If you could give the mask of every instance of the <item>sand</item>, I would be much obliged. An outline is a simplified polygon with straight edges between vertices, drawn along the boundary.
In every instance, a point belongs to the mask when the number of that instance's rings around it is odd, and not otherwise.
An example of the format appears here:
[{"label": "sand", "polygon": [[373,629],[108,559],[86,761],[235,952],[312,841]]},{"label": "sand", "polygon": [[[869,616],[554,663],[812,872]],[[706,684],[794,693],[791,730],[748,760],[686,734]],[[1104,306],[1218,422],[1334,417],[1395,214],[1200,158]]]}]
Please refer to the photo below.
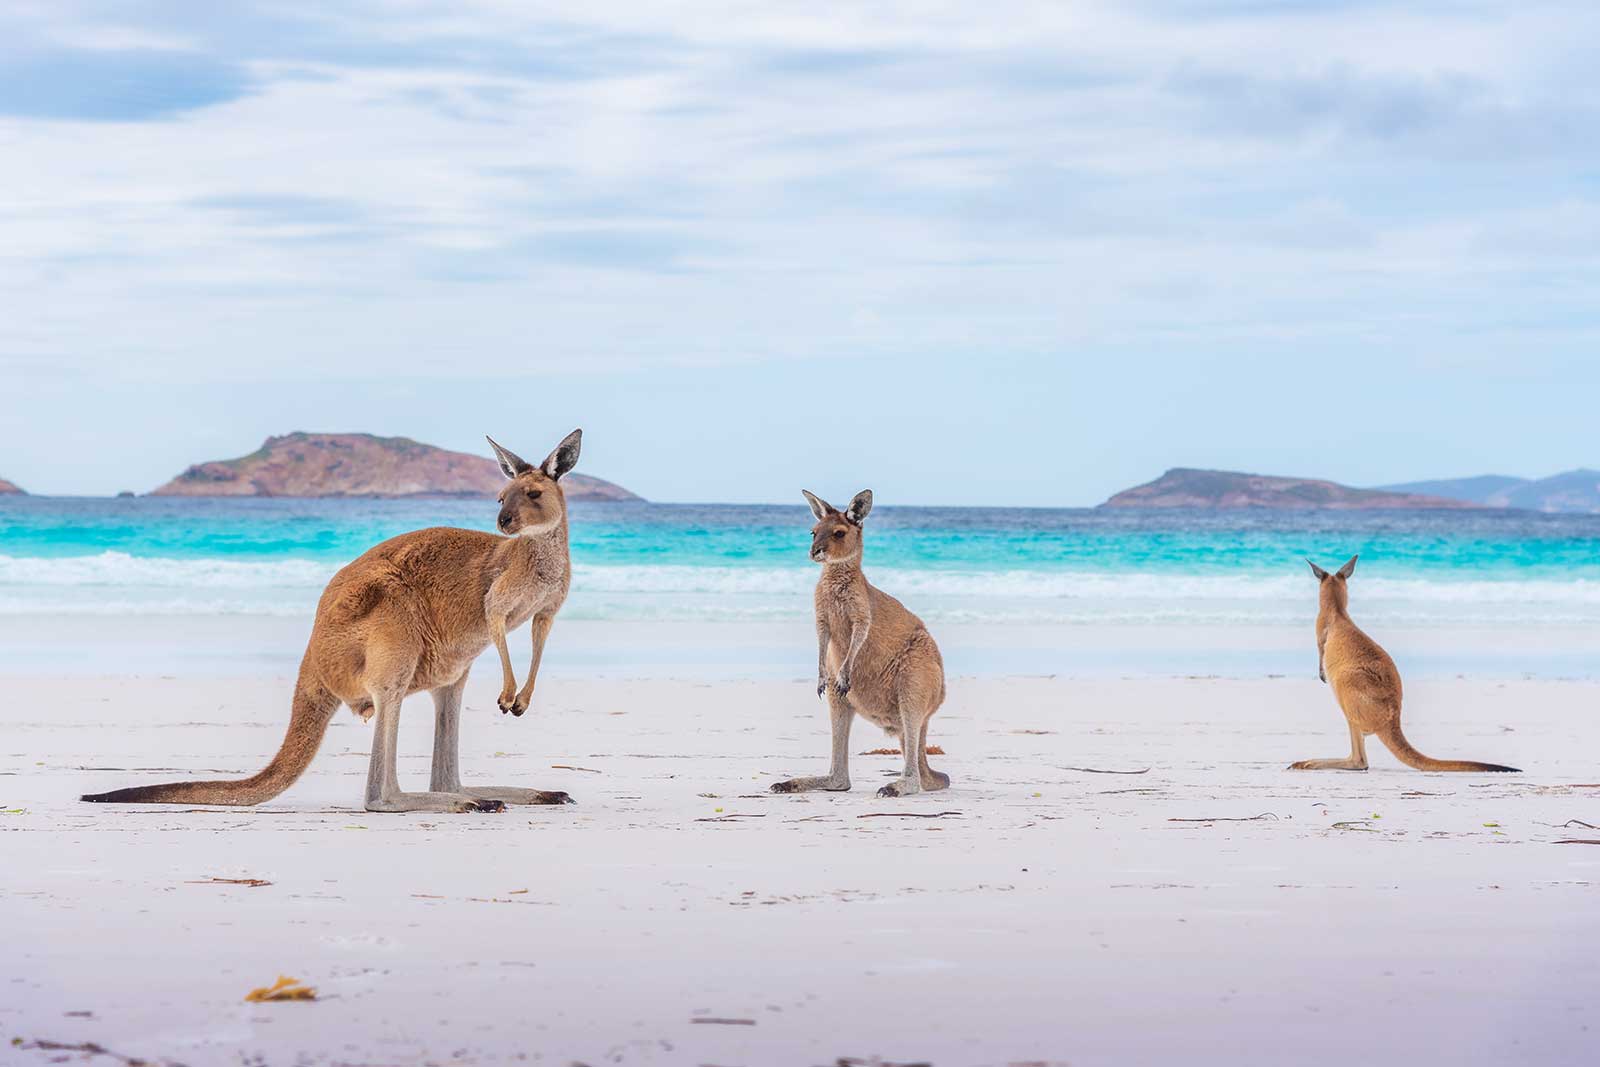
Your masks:
[{"label": "sand", "polygon": [[[1288,773],[1289,760],[1345,754],[1346,733],[1326,689],[1313,679],[957,677],[931,731],[953,789],[894,801],[872,795],[899,767],[895,757],[857,757],[850,794],[768,795],[772,780],[826,769],[826,717],[804,679],[730,681],[549,677],[521,720],[494,711],[495,672],[477,670],[468,692],[462,765],[468,781],[569,790],[577,805],[472,816],[372,815],[359,809],[371,728],[342,712],[309,774],[287,794],[255,810],[79,805],[78,793],[187,775],[254,772],[277,745],[287,713],[288,678],[239,670],[233,677],[13,673],[0,714],[0,921],[7,984],[0,1000],[0,1062],[41,1065],[60,1055],[35,1044],[93,1042],[123,1056],[186,1064],[833,1064],[846,1060],[939,1064],[1335,1063],[1580,1064],[1600,1058],[1600,845],[1560,843],[1599,837],[1600,783],[1600,684],[1427,678],[1408,686],[1408,732],[1424,752],[1522,765],[1524,775],[1435,775],[1406,770],[1376,746],[1370,773]],[[424,787],[432,723],[426,697],[407,705],[401,781]],[[316,1002],[245,1003],[245,994],[284,973],[316,987]],[[883,734],[857,723],[853,752],[883,746]]]}]

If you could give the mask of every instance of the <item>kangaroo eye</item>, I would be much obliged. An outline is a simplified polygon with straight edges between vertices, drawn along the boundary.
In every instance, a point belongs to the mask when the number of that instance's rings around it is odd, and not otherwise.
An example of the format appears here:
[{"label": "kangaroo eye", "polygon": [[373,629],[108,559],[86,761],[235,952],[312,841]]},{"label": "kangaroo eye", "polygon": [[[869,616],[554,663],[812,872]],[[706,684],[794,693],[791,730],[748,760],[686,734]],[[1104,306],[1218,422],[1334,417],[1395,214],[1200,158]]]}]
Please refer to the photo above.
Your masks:
[{"label": "kangaroo eye", "polygon": [[837,540],[843,539],[845,536],[845,531],[841,529],[833,531],[833,538]]},{"label": "kangaroo eye", "polygon": [[530,500],[537,500],[542,496],[542,491],[538,490],[527,490],[527,495]]}]

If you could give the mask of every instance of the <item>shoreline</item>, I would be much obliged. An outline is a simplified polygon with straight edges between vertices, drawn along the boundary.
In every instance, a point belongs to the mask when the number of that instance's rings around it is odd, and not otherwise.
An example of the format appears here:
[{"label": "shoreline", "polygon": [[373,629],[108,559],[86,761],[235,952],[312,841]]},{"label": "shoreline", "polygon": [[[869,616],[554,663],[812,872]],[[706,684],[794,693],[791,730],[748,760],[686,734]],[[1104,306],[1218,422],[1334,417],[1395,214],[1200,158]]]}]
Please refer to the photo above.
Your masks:
[{"label": "shoreline", "polygon": [[[930,626],[952,677],[1175,678],[1210,677],[1246,679],[1315,677],[1316,656],[1311,615],[1300,625],[938,623]],[[312,616],[0,615],[0,677],[52,673],[92,676],[140,675],[281,677],[294,675],[311,629]],[[570,680],[590,677],[695,680],[805,680],[815,671],[814,630],[810,619],[751,622],[641,622],[557,618],[541,674]],[[1461,624],[1450,626],[1370,626],[1369,631],[1393,655],[1405,679],[1468,677],[1489,682],[1531,678],[1584,681],[1600,677],[1600,662],[1593,654],[1593,632],[1588,627]],[[499,670],[491,649],[474,666],[474,676]],[[526,639],[526,627],[510,638],[515,662]]]}]

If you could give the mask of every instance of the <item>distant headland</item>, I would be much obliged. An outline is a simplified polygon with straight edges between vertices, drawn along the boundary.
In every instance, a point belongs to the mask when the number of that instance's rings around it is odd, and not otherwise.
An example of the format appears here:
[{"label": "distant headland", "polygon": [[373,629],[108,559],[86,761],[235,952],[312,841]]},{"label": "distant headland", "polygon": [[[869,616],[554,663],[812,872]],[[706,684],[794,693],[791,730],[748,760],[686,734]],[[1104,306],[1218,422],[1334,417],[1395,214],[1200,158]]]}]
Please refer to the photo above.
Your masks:
[{"label": "distant headland", "polygon": [[1579,468],[1540,479],[1529,479],[1496,475],[1419,482],[1379,487],[1389,491],[1422,493],[1473,502],[1482,506],[1517,508],[1547,512],[1576,513],[1600,513],[1600,470]]},{"label": "distant headland", "polygon": [[3,478],[0,478],[0,496],[7,495],[27,495],[25,491],[15,484]]},{"label": "distant headland", "polygon": [[[257,452],[235,459],[197,463],[150,493],[159,496],[387,497],[464,496],[494,496],[506,482],[496,462],[486,457],[446,450],[402,437],[382,437],[361,433],[292,433],[268,438]],[[605,480],[574,472],[561,479],[569,499],[621,501],[641,499],[635,494]]]},{"label": "distant headland", "polygon": [[1153,481],[1115,494],[1099,506],[1105,508],[1246,509],[1256,508],[1284,510],[1473,509],[1485,505],[1428,494],[1356,488],[1324,480],[1175,467]]}]

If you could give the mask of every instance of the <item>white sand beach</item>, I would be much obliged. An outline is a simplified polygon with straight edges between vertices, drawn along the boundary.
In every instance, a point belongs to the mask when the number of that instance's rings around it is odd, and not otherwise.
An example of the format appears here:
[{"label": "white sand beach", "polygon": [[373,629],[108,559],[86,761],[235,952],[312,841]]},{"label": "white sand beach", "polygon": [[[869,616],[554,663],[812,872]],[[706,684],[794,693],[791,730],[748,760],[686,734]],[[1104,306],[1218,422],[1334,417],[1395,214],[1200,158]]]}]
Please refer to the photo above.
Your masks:
[{"label": "white sand beach", "polygon": [[[0,721],[0,924],[8,967],[0,1014],[0,1060],[17,1064],[113,1060],[50,1048],[88,1044],[156,1064],[937,1064],[1324,1063],[1581,1064],[1600,1056],[1599,847],[1600,803],[1600,686],[1590,682],[1424,678],[1408,685],[1407,733],[1425,753],[1514,763],[1523,775],[1418,774],[1374,746],[1370,773],[1289,773],[1290,760],[1344,754],[1347,733],[1326,689],[1312,679],[957,677],[930,733],[953,789],[894,801],[872,795],[897,758],[857,756],[850,794],[769,795],[774,779],[825,769],[826,717],[804,678],[731,681],[549,675],[521,720],[494,710],[495,672],[479,668],[468,690],[462,765],[468,782],[567,789],[577,805],[474,816],[372,815],[359,808],[371,728],[341,712],[310,772],[290,792],[255,810],[81,805],[80,792],[186,776],[249,774],[276,748],[287,713],[289,677],[240,669],[169,676],[13,671]],[[433,716],[426,696],[407,704],[401,781],[425,782]],[[316,987],[315,1002],[246,1004],[245,993],[285,974]],[[883,747],[884,736],[858,722],[852,751]]]}]

